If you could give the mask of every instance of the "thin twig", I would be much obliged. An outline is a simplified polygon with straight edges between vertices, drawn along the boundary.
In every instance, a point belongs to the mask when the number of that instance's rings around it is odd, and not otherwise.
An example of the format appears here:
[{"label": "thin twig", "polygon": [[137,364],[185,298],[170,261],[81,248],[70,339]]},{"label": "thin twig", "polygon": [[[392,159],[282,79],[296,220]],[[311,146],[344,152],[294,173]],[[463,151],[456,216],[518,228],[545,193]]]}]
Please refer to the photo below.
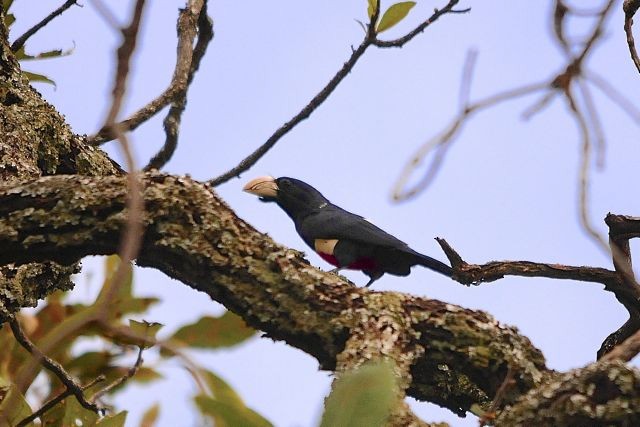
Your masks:
[{"label": "thin twig", "polygon": [[[197,22],[198,34],[198,38],[195,46],[193,49],[189,73],[186,84],[172,103],[171,107],[163,122],[163,126],[165,131],[166,136],[164,145],[142,170],[161,169],[171,158],[177,146],[181,117],[186,105],[188,89],[192,82],[194,76],[200,65],[202,59],[206,52],[207,48],[213,37],[213,27],[212,23],[207,15],[207,4],[205,0],[202,8],[199,13]],[[178,38],[188,39],[192,36],[182,25],[186,23],[179,19],[178,24]]]},{"label": "thin twig", "polygon": [[115,388],[123,384],[128,380],[135,375],[142,364],[143,363],[142,354],[144,350],[144,346],[140,345],[139,348],[137,358],[134,364],[125,374],[114,381],[94,394],[92,398],[94,401],[98,399],[105,394],[109,392]]},{"label": "thin twig", "polygon": [[[500,103],[528,95],[543,89],[548,86],[548,81],[522,86],[495,94],[471,104],[466,104],[452,120],[443,131],[422,145],[405,165],[393,187],[392,197],[396,201],[404,201],[425,190],[433,181],[443,162],[446,151],[455,139],[465,122],[475,113]],[[424,158],[432,151],[437,149],[436,156],[421,179],[414,185],[407,190],[406,186],[414,172],[422,163]],[[464,82],[461,87],[465,86]]]},{"label": "thin twig", "polygon": [[[104,128],[108,129],[118,137],[128,170],[127,179],[129,194],[127,201],[128,216],[119,251],[121,261],[107,286],[105,301],[111,301],[126,278],[130,262],[134,259],[140,247],[143,230],[141,220],[143,209],[143,205],[141,193],[142,189],[128,139],[120,127],[115,122],[121,109],[126,89],[126,85],[130,68],[130,60],[136,46],[145,0],[137,0],[134,9],[130,25],[122,30],[123,40],[117,51],[117,64],[112,95],[112,103],[106,118]],[[101,307],[97,317],[102,320],[107,316],[109,304],[105,303]]]},{"label": "thin twig", "polygon": [[425,21],[405,36],[397,40],[389,41],[378,40],[375,27],[379,13],[379,1],[376,2],[377,7],[367,26],[367,32],[364,39],[356,49],[352,49],[352,54],[342,67],[317,95],[291,119],[275,131],[262,145],[233,168],[208,182],[212,186],[217,186],[235,177],[239,177],[241,173],[249,169],[263,156],[285,135],[301,122],[309,117],[331,94],[350,72],[369,46],[374,45],[378,47],[400,47],[410,40],[442,16],[449,13],[463,13],[468,10],[456,11],[452,9],[460,0],[450,0],[446,6],[436,11]]},{"label": "thin twig", "polygon": [[640,329],[632,335],[623,342],[615,347],[601,358],[600,360],[605,361],[610,361],[619,360],[624,362],[628,362],[636,356],[640,351]]},{"label": "thin twig", "polygon": [[516,370],[509,364],[507,372],[503,381],[498,389],[490,406],[486,412],[479,418],[479,426],[483,427],[491,423],[495,419],[496,413],[502,404],[506,396],[507,391],[516,384],[515,377]]},{"label": "thin twig", "polygon": [[623,10],[625,14],[624,26],[624,30],[627,38],[627,42],[629,49],[631,57],[638,71],[640,72],[640,59],[636,50],[634,38],[632,29],[633,25],[633,18],[635,14],[640,6],[640,0],[625,0],[623,4]]},{"label": "thin twig", "polygon": [[67,0],[67,1],[51,13],[41,21],[32,27],[23,34],[16,39],[11,46],[11,51],[16,52],[22,48],[27,40],[54,19],[59,16],[72,6],[77,3],[77,0]]},{"label": "thin twig", "polygon": [[454,271],[453,279],[464,285],[477,285],[481,283],[492,282],[508,276],[535,277],[541,277],[603,284],[606,290],[615,294],[618,299],[630,302],[635,301],[636,306],[640,300],[640,289],[627,287],[619,273],[605,268],[542,263],[527,261],[494,261],[480,265],[467,263],[460,256],[444,239],[436,238],[437,241],[450,261]]},{"label": "thin twig", "polygon": [[34,345],[24,333],[21,328],[17,319],[13,317],[9,320],[9,324],[15,338],[34,358],[38,360],[40,364],[53,373],[77,399],[81,406],[89,410],[99,414],[102,410],[102,408],[86,399],[83,392],[82,386],[75,381],[64,369],[60,364],[48,357]]},{"label": "thin twig", "polygon": [[376,38],[373,43],[376,46],[382,48],[398,47],[398,48],[403,46],[410,41],[416,36],[424,31],[429,26],[432,24],[442,16],[449,13],[462,14],[467,13],[472,9],[470,8],[459,10],[452,9],[458,4],[459,0],[451,0],[441,9],[436,9],[430,17],[404,36],[393,40],[379,40]]},{"label": "thin twig", "polygon": [[606,140],[601,120],[597,110],[590,90],[584,79],[578,79],[578,86],[581,92],[582,97],[587,115],[588,115],[596,142],[596,165],[601,170],[603,169],[605,164],[606,144]]},{"label": "thin twig", "polygon": [[606,254],[610,253],[610,248],[604,237],[594,228],[589,217],[588,207],[590,206],[589,199],[589,186],[590,182],[589,175],[591,169],[590,164],[591,143],[590,138],[590,134],[586,120],[581,110],[578,106],[570,90],[566,90],[565,96],[569,104],[570,109],[579,127],[582,139],[581,161],[581,165],[579,169],[579,203],[580,221],[583,228],[592,239]]},{"label": "thin twig", "polygon": [[[68,388],[44,404],[41,408],[34,412],[30,415],[19,422],[15,427],[25,427],[36,419],[40,418],[47,412],[61,402],[66,398],[74,393]],[[96,378],[85,385],[81,386],[81,389],[84,391],[105,380],[107,378],[103,375],[101,375]]]},{"label": "thin twig", "polygon": [[585,78],[589,81],[614,103],[634,121],[638,124],[640,124],[640,111],[623,93],[619,91],[605,79],[598,74],[591,71],[584,73]]},{"label": "thin twig", "polygon": [[[117,124],[123,132],[132,131],[152,117],[169,104],[174,101],[187,86],[192,66],[192,58],[194,54],[193,42],[196,36],[197,28],[196,22],[205,3],[205,0],[190,0],[187,5],[180,13],[178,20],[178,27],[184,29],[183,37],[178,37],[176,64],[172,78],[167,88],[164,92],[126,119]],[[97,134],[88,138],[88,144],[99,145],[112,140],[116,137],[110,128],[103,126]],[[184,25],[179,24],[184,21]]]}]

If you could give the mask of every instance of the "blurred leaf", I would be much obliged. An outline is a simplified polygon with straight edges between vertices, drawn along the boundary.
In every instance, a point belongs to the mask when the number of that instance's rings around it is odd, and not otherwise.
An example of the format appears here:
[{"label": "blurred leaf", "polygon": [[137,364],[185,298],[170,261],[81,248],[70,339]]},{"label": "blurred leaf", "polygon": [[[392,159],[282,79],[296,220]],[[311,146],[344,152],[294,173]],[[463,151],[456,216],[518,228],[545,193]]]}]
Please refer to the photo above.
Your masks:
[{"label": "blurred leaf", "polygon": [[199,373],[203,376],[212,395],[216,400],[233,405],[240,406],[245,406],[242,399],[235,391],[232,387],[221,378],[212,372],[207,370],[200,370]]},{"label": "blurred leaf", "polygon": [[111,365],[112,361],[115,357],[115,354],[105,351],[101,351],[99,352],[87,352],[80,355],[69,362],[66,366],[67,370],[83,381],[90,380],[101,374],[105,369]]},{"label": "blurred leaf", "polygon": [[391,364],[387,362],[368,363],[353,371],[345,373],[338,379],[331,393],[326,401],[325,409],[320,426],[325,427],[341,426],[360,427],[367,427],[384,426],[390,413],[397,391],[396,381]]},{"label": "blurred leaf", "polygon": [[52,409],[46,412],[41,418],[42,422],[42,426],[50,427],[67,426],[92,426],[96,424],[99,418],[99,416],[95,413],[82,407],[74,397],[71,397],[66,399]]},{"label": "blurred leaf", "polygon": [[20,61],[36,60],[61,57],[67,56],[73,53],[73,49],[69,49],[64,51],[62,49],[58,49],[47,51],[45,51],[35,55],[31,55],[26,53],[23,45],[15,54],[16,58]]},{"label": "blurred leaf", "polygon": [[96,300],[95,304],[99,305],[105,303],[109,305],[111,319],[120,319],[123,315],[131,313],[140,313],[144,312],[153,304],[160,300],[156,298],[138,298],[133,296],[133,272],[131,262],[125,268],[125,279],[118,287],[116,295],[112,295],[113,301],[105,301],[105,299],[110,297],[111,287],[114,286],[113,279],[114,275],[118,269],[121,261],[117,255],[112,255],[105,258],[105,278],[102,285],[102,288]]},{"label": "blurred leaf", "polygon": [[212,317],[206,316],[199,319],[196,323],[182,327],[174,334],[171,340],[179,341],[188,346],[199,348],[210,348],[229,347],[238,344],[255,334],[255,330],[248,327],[240,317],[229,311],[220,317]]},{"label": "blurred leaf", "polygon": [[44,75],[26,71],[23,70],[22,74],[27,77],[30,82],[41,82],[50,84],[56,87],[56,86],[55,82],[46,76]]},{"label": "blurred leaf", "polygon": [[221,426],[220,420],[228,427],[242,426],[243,427],[269,427],[273,426],[270,422],[252,410],[244,406],[240,407],[219,401],[211,397],[204,395],[199,395],[194,398],[196,404],[201,412],[205,415],[213,417],[217,420],[216,426]]},{"label": "blurred leaf", "polygon": [[398,23],[407,16],[410,10],[417,4],[413,1],[406,1],[397,3],[389,7],[385,12],[376,29],[377,33],[380,33],[392,27]]},{"label": "blurred leaf", "polygon": [[145,412],[141,420],[140,427],[153,427],[155,424],[159,415],[160,407],[158,403],[156,403]]},{"label": "blurred leaf", "polygon": [[8,29],[13,23],[14,23],[16,19],[14,14],[9,14],[5,15],[5,24]]},{"label": "blurred leaf", "polygon": [[2,5],[3,3],[3,10],[5,11],[5,15],[4,19],[6,27],[9,28],[15,21],[15,17],[12,13],[8,13],[8,12],[11,7],[13,3],[13,0],[3,0]]},{"label": "blurred leaf", "polygon": [[107,416],[102,419],[96,423],[96,427],[124,427],[127,415],[127,411],[123,411],[113,416]]},{"label": "blurred leaf", "polygon": [[24,397],[16,388],[16,386],[2,377],[0,377],[0,413],[10,425],[14,425],[32,413],[31,409]]},{"label": "blurred leaf", "polygon": [[376,6],[376,1],[378,0],[368,0],[368,9],[367,7],[368,17],[371,18],[372,18],[374,14]]},{"label": "blurred leaf", "polygon": [[160,323],[154,322],[148,322],[144,321],[140,322],[129,319],[129,326],[131,330],[135,336],[140,338],[140,342],[136,345],[143,348],[148,348],[155,344],[156,338],[156,334],[164,325]]}]

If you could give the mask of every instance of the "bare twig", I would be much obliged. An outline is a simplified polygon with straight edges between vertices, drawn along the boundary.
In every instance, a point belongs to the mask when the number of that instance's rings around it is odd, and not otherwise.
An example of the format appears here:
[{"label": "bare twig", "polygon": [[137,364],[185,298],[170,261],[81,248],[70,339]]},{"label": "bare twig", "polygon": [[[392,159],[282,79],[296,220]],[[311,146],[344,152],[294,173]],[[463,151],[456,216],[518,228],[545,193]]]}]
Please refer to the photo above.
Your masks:
[{"label": "bare twig", "polygon": [[[122,30],[123,41],[117,52],[117,64],[112,95],[112,103],[106,118],[104,127],[117,136],[126,161],[128,171],[127,178],[129,193],[127,204],[128,212],[127,225],[124,231],[119,253],[121,262],[107,287],[105,300],[111,301],[124,281],[129,267],[129,263],[134,259],[139,249],[143,231],[141,221],[143,206],[141,193],[142,189],[128,139],[120,127],[115,121],[121,109],[126,89],[126,84],[130,68],[130,60],[136,46],[145,0],[137,0],[134,9],[130,25]],[[102,319],[106,317],[110,304],[103,304],[98,314],[98,318]]]},{"label": "bare twig", "polygon": [[640,351],[640,330],[637,330],[636,332],[619,345],[615,347],[609,352],[603,356],[600,360],[605,361],[609,361],[620,360],[626,362],[631,361]]},{"label": "bare twig", "polygon": [[[475,113],[500,103],[528,95],[543,89],[548,86],[548,81],[522,86],[493,95],[471,104],[466,104],[441,133],[424,143],[414,154],[404,167],[394,185],[392,196],[395,201],[404,201],[425,190],[433,181],[443,162],[446,151],[455,139],[465,122]],[[407,189],[406,185],[414,172],[422,163],[424,158],[434,150],[438,150],[434,159],[421,179],[413,186]],[[465,87],[464,82],[461,87]]]},{"label": "bare twig", "polygon": [[625,14],[624,26],[624,30],[626,34],[628,47],[630,52],[631,57],[638,71],[640,72],[640,59],[637,52],[635,45],[632,28],[633,24],[633,18],[635,14],[640,6],[640,0],[625,0],[623,4],[623,10]]},{"label": "bare twig", "polygon": [[[181,117],[186,105],[187,99],[187,93],[194,76],[200,65],[201,60],[206,52],[208,46],[213,37],[213,27],[211,22],[207,15],[207,3],[205,1],[199,13],[197,22],[198,34],[198,38],[195,46],[193,50],[189,72],[186,84],[177,95],[163,123],[166,136],[165,143],[161,149],[149,162],[143,169],[147,171],[151,169],[159,169],[166,164],[173,154],[177,146],[178,136]],[[190,20],[185,20],[179,19],[178,24],[178,38],[190,40],[191,32],[184,26],[191,24]],[[180,53],[181,48],[177,49]]]},{"label": "bare twig", "polygon": [[459,10],[452,9],[458,4],[459,0],[450,0],[448,4],[441,9],[435,9],[434,13],[430,17],[404,36],[393,40],[380,40],[376,38],[373,43],[375,46],[383,48],[396,47],[402,47],[416,36],[421,33],[443,15],[452,13],[457,14],[462,14],[467,13],[472,9],[470,8]]},{"label": "bare twig", "polygon": [[65,3],[51,13],[41,21],[32,27],[23,34],[16,39],[11,46],[11,51],[16,52],[22,48],[28,39],[54,19],[59,16],[72,6],[77,3],[77,0],[66,0]]},{"label": "bare twig", "polygon": [[618,90],[605,79],[599,75],[591,71],[583,74],[588,81],[592,83],[606,96],[613,102],[634,121],[638,124],[640,124],[640,111],[623,93]]},{"label": "bare twig", "polygon": [[115,388],[123,384],[128,380],[135,375],[142,364],[143,363],[142,354],[144,350],[144,346],[140,345],[139,348],[137,358],[134,364],[125,374],[114,381],[94,394],[92,398],[94,401],[98,399],[105,394],[109,392]]},{"label": "bare twig", "polygon": [[14,317],[8,320],[15,339],[40,363],[47,369],[57,376],[65,386],[77,399],[81,406],[96,413],[101,413],[102,409],[98,405],[87,400],[84,395],[82,386],[75,381],[64,369],[60,364],[49,358],[32,343],[22,330],[17,319]]},{"label": "bare twig", "polygon": [[[19,422],[15,427],[25,427],[35,420],[42,417],[46,413],[66,398],[73,394],[72,390],[67,388],[57,396],[53,398],[44,404],[41,408],[34,412],[30,415]],[[101,375],[96,378],[85,385],[81,386],[81,389],[84,391],[105,380],[107,378],[103,375]]]},{"label": "bare twig", "polygon": [[622,279],[623,285],[634,298],[629,299],[616,295],[617,299],[626,307],[629,314],[629,319],[619,329],[608,336],[603,343],[597,354],[599,358],[612,351],[640,329],[640,286],[634,276],[629,239],[640,237],[640,218],[620,215],[607,214],[605,221],[609,228],[609,237],[614,267]]},{"label": "bare twig", "polygon": [[510,364],[506,374],[502,383],[496,392],[495,396],[489,408],[479,419],[479,426],[482,427],[492,423],[495,419],[497,410],[501,407],[508,390],[516,384],[515,377],[516,371]]},{"label": "bare twig", "polygon": [[[178,28],[183,28],[182,37],[178,37],[176,65],[171,81],[163,93],[133,114],[129,118],[118,123],[118,127],[124,132],[133,130],[153,116],[177,98],[186,88],[192,68],[192,60],[194,53],[193,42],[196,36],[198,26],[196,25],[205,3],[205,0],[190,0],[187,5],[180,13],[178,20]],[[117,137],[108,127],[104,126],[97,134],[89,138],[88,142],[93,145],[99,145]]]},{"label": "bare twig", "polygon": [[436,238],[454,269],[453,279],[465,285],[477,284],[498,280],[508,275],[528,277],[542,277],[558,279],[564,279],[603,284],[606,290],[613,293],[617,300],[629,311],[629,320],[621,327],[606,338],[597,353],[598,359],[609,352],[640,329],[640,285],[635,278],[632,268],[629,238],[640,238],[640,218],[620,215],[607,214],[605,221],[609,228],[610,243],[615,271],[602,268],[540,263],[525,261],[494,261],[482,265],[468,264],[462,258],[444,239]]},{"label": "bare twig", "polygon": [[566,89],[565,96],[573,115],[579,127],[582,139],[581,164],[579,171],[579,203],[580,221],[583,228],[587,233],[598,245],[606,253],[610,253],[610,248],[603,236],[597,231],[591,222],[588,211],[589,205],[589,174],[591,170],[590,164],[591,142],[589,129],[585,118],[581,110],[578,106],[569,88]]},{"label": "bare twig", "polygon": [[402,38],[391,41],[382,41],[377,39],[375,27],[379,14],[379,1],[376,2],[376,9],[367,26],[367,32],[364,39],[356,49],[352,49],[352,54],[342,67],[317,95],[291,119],[279,128],[259,147],[236,166],[217,177],[210,180],[209,184],[215,187],[235,177],[239,177],[241,173],[249,169],[263,156],[285,135],[301,122],[309,117],[330,95],[350,72],[369,46],[374,45],[380,47],[400,47],[410,40],[442,16],[451,13],[463,13],[468,10],[458,11],[452,9],[460,0],[450,0],[445,7],[434,12],[429,18],[412,31]]}]

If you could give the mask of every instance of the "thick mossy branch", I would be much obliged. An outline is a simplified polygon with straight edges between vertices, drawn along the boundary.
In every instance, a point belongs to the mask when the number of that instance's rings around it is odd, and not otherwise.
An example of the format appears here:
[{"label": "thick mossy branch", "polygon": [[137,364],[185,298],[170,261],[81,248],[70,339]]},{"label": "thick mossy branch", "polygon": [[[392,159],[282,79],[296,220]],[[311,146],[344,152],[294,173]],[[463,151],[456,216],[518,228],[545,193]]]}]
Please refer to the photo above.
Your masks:
[{"label": "thick mossy branch", "polygon": [[505,409],[496,421],[496,425],[503,426],[629,426],[640,426],[640,371],[620,362],[600,362],[566,373],[552,376],[540,386],[522,397],[512,406]]},{"label": "thick mossy branch", "polygon": [[[539,383],[546,369],[541,353],[514,329],[501,326],[487,314],[464,309],[458,306],[397,293],[380,293],[357,287],[309,265],[300,253],[280,246],[241,220],[207,187],[190,179],[151,173],[143,176],[145,209],[143,246],[137,261],[138,265],[153,267],[209,295],[243,317],[251,325],[316,357],[324,369],[336,369],[339,357],[344,368],[352,365],[347,358],[364,360],[368,356],[359,349],[378,349],[382,343],[358,343],[352,355],[345,351],[348,338],[358,336],[371,337],[371,321],[386,325],[380,336],[393,338],[389,345],[402,344],[402,348],[389,348],[389,357],[405,354],[400,363],[409,367],[414,380],[407,386],[409,394],[417,398],[431,400],[460,413],[475,403],[485,406],[491,399],[510,364],[518,373],[518,386],[514,396]],[[48,260],[70,264],[89,254],[109,254],[117,251],[125,218],[126,181],[124,177],[51,176],[21,185],[0,188],[0,263],[23,263]]]},{"label": "thick mossy branch", "polygon": [[[11,182],[23,182],[36,179],[43,175],[62,174],[108,175],[121,173],[122,169],[102,151],[86,145],[81,137],[73,134],[61,115],[34,90],[23,75],[6,39],[6,28],[0,23],[0,185],[6,185]],[[70,275],[78,270],[76,266],[64,266],[51,262],[18,266],[4,265],[0,268],[0,322],[22,307],[35,306],[38,299],[57,289],[68,289],[72,286]]]}]

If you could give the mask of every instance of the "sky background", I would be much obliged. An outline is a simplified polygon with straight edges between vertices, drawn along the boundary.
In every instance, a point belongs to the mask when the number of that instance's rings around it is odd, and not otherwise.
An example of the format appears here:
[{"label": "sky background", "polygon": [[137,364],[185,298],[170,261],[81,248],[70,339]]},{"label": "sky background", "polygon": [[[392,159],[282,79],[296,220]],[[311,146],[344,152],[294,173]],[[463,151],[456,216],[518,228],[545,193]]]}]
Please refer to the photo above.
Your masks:
[{"label": "sky background", "polygon": [[[238,215],[282,244],[307,252],[310,262],[324,269],[331,268],[305,247],[285,213],[240,191],[246,181],[259,175],[290,176],[310,182],[336,204],[366,217],[424,253],[445,260],[433,237],[444,237],[469,262],[513,259],[611,268],[611,261],[585,234],[579,225],[577,181],[581,146],[578,130],[561,97],[531,119],[523,122],[520,114],[541,96],[526,97],[477,114],[463,129],[434,184],[425,192],[403,204],[391,202],[392,185],[416,148],[443,129],[456,112],[463,62],[470,48],[479,51],[470,98],[474,100],[519,85],[549,78],[566,66],[551,31],[552,1],[486,0],[481,2],[461,1],[459,7],[473,7],[467,15],[447,15],[402,49],[370,49],[327,101],[309,118],[287,135],[248,172],[216,189]],[[190,89],[177,152],[164,170],[205,181],[233,167],[296,113],[325,85],[364,37],[357,20],[366,21],[366,1],[218,0],[208,5],[216,35]],[[567,370],[592,362],[603,339],[626,320],[626,311],[601,285],[536,278],[511,278],[469,289],[425,269],[416,268],[408,278],[386,276],[375,284],[376,291],[400,291],[487,311],[506,324],[515,325],[545,353],[550,369]],[[70,57],[24,64],[24,69],[46,73],[58,86],[37,85],[37,89],[64,115],[76,133],[93,133],[101,126],[109,104],[118,34],[102,20],[89,0],[81,0],[82,7],[73,7],[27,42],[29,54],[57,48],[74,49]],[[282,343],[256,337],[246,344],[227,351],[193,353],[193,357],[225,378],[253,408],[279,427],[315,426],[331,380],[313,358]],[[607,137],[605,169],[592,173],[590,216],[598,231],[607,233],[602,220],[607,212],[640,216],[638,125],[596,89],[592,89]],[[175,62],[175,21],[183,0],[148,1],[138,49],[135,53],[125,112],[134,112],[167,87]],[[137,425],[141,412],[156,401],[162,402],[160,426],[198,425],[189,398],[196,392],[193,382],[177,363],[161,368],[167,379],[148,386],[136,386],[117,396],[119,407],[130,411],[127,425]],[[166,300],[143,317],[164,324],[166,337],[179,325],[222,312],[221,305],[152,269],[137,269],[135,280],[140,295],[160,295]],[[623,15],[618,1],[599,47],[586,63],[640,107],[640,78],[630,59],[622,29]],[[143,166],[164,142],[161,113],[130,136],[138,164]],[[15,37],[62,3],[58,0],[14,0],[17,19],[11,34]],[[97,292],[101,277],[101,260],[89,259],[73,293],[75,299],[89,298]],[[447,2],[420,1],[403,23],[383,34],[381,38],[400,36]],[[414,403],[415,411],[427,421],[447,421],[456,426],[478,425],[473,416],[463,419],[427,403]],[[125,24],[132,1],[104,1]],[[570,38],[576,39],[588,28],[589,18],[574,18]],[[588,11],[600,7],[602,1],[580,0],[579,5]],[[368,278],[360,273],[348,273],[356,284],[363,285]],[[116,143],[104,147],[120,160]],[[640,245],[634,241],[631,250],[640,251]],[[155,363],[151,353],[144,360]]]}]

